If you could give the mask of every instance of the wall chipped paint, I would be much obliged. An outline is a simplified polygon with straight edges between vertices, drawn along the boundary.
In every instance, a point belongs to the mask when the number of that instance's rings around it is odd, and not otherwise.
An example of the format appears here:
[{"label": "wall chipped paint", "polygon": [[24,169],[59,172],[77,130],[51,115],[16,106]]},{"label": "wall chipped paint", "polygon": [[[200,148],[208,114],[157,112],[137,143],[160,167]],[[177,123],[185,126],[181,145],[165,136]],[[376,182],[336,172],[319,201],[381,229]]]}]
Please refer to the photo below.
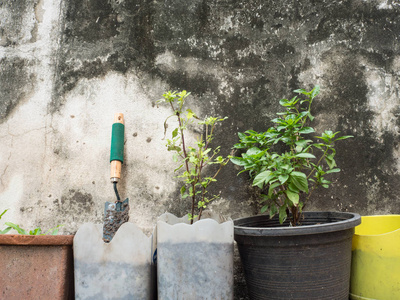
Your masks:
[{"label": "wall chipped paint", "polygon": [[[400,159],[400,111],[399,88],[400,64],[400,5],[395,1],[362,0],[340,1],[273,1],[267,0],[237,1],[227,0],[215,1],[201,0],[191,1],[105,0],[37,1],[0,1],[0,209],[11,208],[4,218],[27,227],[37,225],[47,228],[59,223],[66,224],[64,232],[74,232],[85,221],[101,222],[104,203],[115,198],[109,179],[109,149],[112,119],[115,112],[124,112],[126,120],[126,155],[120,189],[121,196],[131,198],[131,218],[149,233],[157,216],[167,210],[177,214],[185,214],[188,204],[179,198],[179,185],[174,177],[172,157],[165,149],[163,138],[163,121],[171,113],[167,106],[157,106],[156,102],[165,90],[185,89],[191,91],[193,106],[200,115],[210,114],[230,117],[218,128],[217,139],[221,141],[223,154],[228,154],[237,137],[237,132],[249,129],[262,130],[269,126],[268,121],[278,110],[277,99],[291,96],[294,89],[320,84],[322,91],[315,104],[316,126],[319,131],[326,128],[353,135],[354,139],[338,144],[338,165],[344,170],[334,178],[335,186],[327,191],[320,191],[309,209],[356,211],[362,214],[399,213]],[[213,191],[221,193],[221,198],[210,207],[233,218],[258,213],[257,196],[251,188],[245,174],[237,176],[238,168],[230,164],[222,171]]]}]

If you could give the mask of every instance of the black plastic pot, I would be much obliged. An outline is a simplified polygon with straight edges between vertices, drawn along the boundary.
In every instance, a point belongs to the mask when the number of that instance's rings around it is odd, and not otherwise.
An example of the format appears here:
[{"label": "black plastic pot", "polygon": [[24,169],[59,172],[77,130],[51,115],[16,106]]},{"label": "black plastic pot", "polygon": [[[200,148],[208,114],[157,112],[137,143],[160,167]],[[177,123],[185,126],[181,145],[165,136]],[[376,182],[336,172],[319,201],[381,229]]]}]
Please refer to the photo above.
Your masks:
[{"label": "black plastic pot", "polygon": [[243,266],[250,299],[302,299],[306,300],[317,299],[348,299],[350,276],[352,237],[354,233],[354,227],[361,223],[360,215],[353,213],[331,212],[306,212],[301,227],[289,227],[289,223],[279,224],[278,218],[271,219],[267,216],[263,215],[238,219],[234,220],[234,237],[237,243]]}]

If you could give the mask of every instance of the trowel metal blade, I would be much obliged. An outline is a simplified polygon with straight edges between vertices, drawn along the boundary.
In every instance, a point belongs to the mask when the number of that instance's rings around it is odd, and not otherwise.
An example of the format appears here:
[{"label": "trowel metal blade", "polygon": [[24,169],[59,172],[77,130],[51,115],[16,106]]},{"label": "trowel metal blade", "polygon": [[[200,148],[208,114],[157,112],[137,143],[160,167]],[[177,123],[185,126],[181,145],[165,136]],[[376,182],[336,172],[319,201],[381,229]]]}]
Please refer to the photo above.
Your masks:
[{"label": "trowel metal blade", "polygon": [[121,225],[129,220],[129,197],[122,202],[106,202],[105,205],[104,215],[103,234],[103,240],[106,242],[110,242],[117,231]]}]

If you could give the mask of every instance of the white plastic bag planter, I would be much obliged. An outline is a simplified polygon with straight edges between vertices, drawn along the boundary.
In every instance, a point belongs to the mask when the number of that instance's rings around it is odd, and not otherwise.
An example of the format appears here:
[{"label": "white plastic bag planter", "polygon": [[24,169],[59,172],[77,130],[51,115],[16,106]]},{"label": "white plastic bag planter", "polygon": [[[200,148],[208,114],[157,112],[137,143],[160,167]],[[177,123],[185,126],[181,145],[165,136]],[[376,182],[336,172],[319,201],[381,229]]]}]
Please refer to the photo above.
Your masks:
[{"label": "white plastic bag planter", "polygon": [[118,230],[110,243],[104,243],[102,239],[103,233],[102,225],[95,225],[91,223],[87,223],[80,227],[74,238],[73,250],[74,252],[75,299],[91,299],[95,300],[108,299],[152,299],[151,269],[152,237],[147,237],[134,223],[126,222]]},{"label": "white plastic bag planter", "polygon": [[167,213],[160,217],[157,223],[157,273],[158,299],[162,300],[219,299],[233,299],[233,220],[220,223],[213,219],[202,219],[192,225],[188,224],[187,216],[179,219],[171,214]]}]

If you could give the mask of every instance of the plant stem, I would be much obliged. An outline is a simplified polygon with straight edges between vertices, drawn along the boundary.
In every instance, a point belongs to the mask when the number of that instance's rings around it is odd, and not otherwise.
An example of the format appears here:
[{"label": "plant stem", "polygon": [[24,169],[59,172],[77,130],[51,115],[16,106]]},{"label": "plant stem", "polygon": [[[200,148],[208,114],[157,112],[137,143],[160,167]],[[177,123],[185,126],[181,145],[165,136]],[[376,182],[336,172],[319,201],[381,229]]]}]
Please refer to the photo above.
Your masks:
[{"label": "plant stem", "polygon": [[199,211],[198,220],[202,219],[201,218],[202,213],[203,209],[202,206]]},{"label": "plant stem", "polygon": [[325,151],[324,152],[324,153],[320,158],[316,165],[313,168],[307,177],[307,179],[309,178],[316,169],[316,166],[317,168],[320,164],[323,158],[325,157],[328,150],[328,146]]},{"label": "plant stem", "polygon": [[[178,119],[179,129],[181,133],[182,146],[186,170],[187,171],[189,175],[190,173],[188,161],[187,157],[188,159],[186,148],[184,136],[184,132],[182,128],[182,122],[180,114],[180,111],[175,111],[175,109],[171,101],[170,103],[172,108],[176,113]],[[192,193],[193,191],[192,200],[192,206],[191,210],[192,216],[192,218],[194,214],[195,196],[195,186],[193,182],[192,183]],[[191,220],[191,224],[193,224],[193,217]]]}]

